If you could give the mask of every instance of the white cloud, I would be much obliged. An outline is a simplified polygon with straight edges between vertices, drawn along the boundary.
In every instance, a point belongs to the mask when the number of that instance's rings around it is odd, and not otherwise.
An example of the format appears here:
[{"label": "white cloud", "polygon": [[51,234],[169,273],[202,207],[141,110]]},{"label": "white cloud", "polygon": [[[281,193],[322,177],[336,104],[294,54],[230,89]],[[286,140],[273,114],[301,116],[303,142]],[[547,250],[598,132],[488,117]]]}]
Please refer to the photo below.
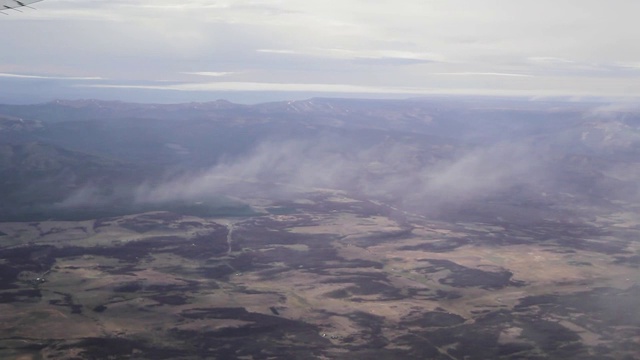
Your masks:
[{"label": "white cloud", "polygon": [[615,66],[619,66],[617,67],[633,70],[640,70],[640,61],[638,62],[629,62],[615,63]]},{"label": "white cloud", "polygon": [[233,72],[216,72],[204,71],[202,72],[182,72],[182,74],[191,75],[203,76],[208,77],[221,77],[231,75],[235,73]]},{"label": "white cloud", "polygon": [[[529,89],[521,89],[508,85],[507,81],[521,81],[521,77],[507,76],[487,76],[487,81],[492,78],[499,79],[494,82],[495,86],[479,86],[471,87],[457,86],[437,87],[382,86],[347,84],[306,83],[237,82],[224,82],[148,84],[78,84],[73,87],[88,89],[139,90],[189,92],[244,92],[323,93],[344,96],[351,94],[401,95],[408,96],[431,95],[474,95],[497,96],[520,96],[536,98],[557,97],[566,97],[568,93],[575,98],[598,96],[602,98],[602,89],[606,89],[610,99],[624,98],[637,100],[640,95],[640,86],[632,91],[617,91],[618,86],[617,82],[599,82],[585,81],[585,86],[579,90],[570,89],[563,87],[564,82],[560,80],[553,87],[545,88],[538,86],[533,86]],[[536,77],[525,77],[526,81],[533,81],[539,79]],[[453,76],[453,78],[463,78],[463,76]]]},{"label": "white cloud", "polygon": [[531,57],[527,58],[527,60],[533,63],[544,64],[575,64],[575,61],[570,60],[566,59],[552,57],[548,57],[534,56],[536,57]]},{"label": "white cloud", "polygon": [[170,90],[177,91],[268,91],[291,92],[314,92],[343,93],[402,94],[417,94],[427,92],[427,89],[413,88],[364,86],[359,85],[341,84],[331,84],[289,83],[268,83],[246,82],[217,82],[213,83],[187,83],[163,85],[129,85],[99,84],[79,85],[80,87],[122,89]]},{"label": "white cloud", "polygon": [[56,80],[75,80],[80,81],[101,80],[106,80],[101,77],[77,77],[59,76],[37,75],[14,74],[10,73],[0,73],[0,77],[8,78],[23,79],[33,79]]},{"label": "white cloud", "polygon": [[516,77],[535,77],[532,75],[523,74],[507,73],[503,73],[483,72],[459,72],[455,73],[435,73],[435,75],[456,76],[495,76]]},{"label": "white cloud", "polygon": [[299,55],[304,54],[298,51],[286,49],[257,49],[256,52],[266,53],[277,54],[286,54]]},{"label": "white cloud", "polygon": [[442,55],[428,52],[418,52],[403,50],[358,50],[335,48],[307,48],[305,49],[258,49],[257,52],[275,54],[309,56],[321,57],[352,60],[357,59],[392,59],[411,60],[431,62],[439,61],[446,61]]},{"label": "white cloud", "polygon": [[[492,91],[537,93],[561,90],[567,95],[589,92],[604,95],[640,93],[636,84],[640,59],[640,44],[637,40],[637,15],[640,11],[640,2],[629,0],[575,0],[530,2],[502,0],[395,1],[327,0],[320,2],[249,0],[219,1],[196,0],[185,2],[164,0],[112,1],[90,0],[61,0],[40,2],[38,11],[28,11],[0,22],[0,31],[5,34],[0,61],[0,70],[9,73],[31,72],[53,77],[63,72],[54,69],[74,69],[128,82],[157,80],[183,81],[185,75],[220,76],[216,70],[184,73],[184,69],[222,69],[243,82],[287,84],[300,82],[314,84],[324,81],[358,87],[434,88],[442,90],[495,88]],[[495,79],[528,78],[538,80],[503,83]],[[600,78],[616,79],[602,87],[597,84]]]}]

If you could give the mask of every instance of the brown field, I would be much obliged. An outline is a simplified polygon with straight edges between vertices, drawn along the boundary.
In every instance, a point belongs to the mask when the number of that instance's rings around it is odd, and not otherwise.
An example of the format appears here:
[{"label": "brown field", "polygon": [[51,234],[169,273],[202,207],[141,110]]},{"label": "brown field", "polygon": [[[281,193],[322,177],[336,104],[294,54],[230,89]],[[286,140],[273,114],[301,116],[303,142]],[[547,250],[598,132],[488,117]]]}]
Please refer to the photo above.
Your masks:
[{"label": "brown field", "polygon": [[[633,359],[640,349],[638,325],[640,281],[637,258],[640,242],[631,240],[638,235],[639,217],[631,212],[602,217],[582,225],[547,221],[516,228],[493,223],[448,223],[390,214],[381,203],[362,202],[337,193],[323,201],[296,201],[286,205],[298,210],[288,215],[209,219],[165,213],[149,213],[93,221],[71,222],[0,223],[3,234],[0,265],[3,271],[0,294],[0,357],[10,359],[97,358],[214,358],[263,359],[271,358],[330,359],[389,358],[477,359],[498,358],[566,358]],[[364,204],[379,214],[362,217],[358,210]]]}]

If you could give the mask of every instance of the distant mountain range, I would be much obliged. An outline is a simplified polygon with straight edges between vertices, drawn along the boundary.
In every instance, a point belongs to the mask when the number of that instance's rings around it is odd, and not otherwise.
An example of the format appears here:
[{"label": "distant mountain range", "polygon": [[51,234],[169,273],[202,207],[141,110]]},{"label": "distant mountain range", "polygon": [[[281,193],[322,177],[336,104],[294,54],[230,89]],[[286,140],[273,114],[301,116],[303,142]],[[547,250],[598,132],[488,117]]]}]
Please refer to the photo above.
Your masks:
[{"label": "distant mountain range", "polygon": [[[488,183],[497,174],[496,183],[506,176],[521,177],[527,172],[514,164],[532,162],[531,169],[549,174],[524,190],[520,181],[521,194],[553,192],[586,203],[610,203],[614,200],[638,195],[637,175],[640,150],[640,111],[594,103],[533,102],[504,99],[464,99],[356,100],[319,98],[302,101],[279,102],[256,105],[241,105],[223,101],[166,105],[98,101],[94,100],[58,101],[36,105],[0,105],[0,170],[2,185],[0,214],[16,213],[17,209],[47,206],[63,202],[80,189],[90,186],[109,194],[114,188],[135,189],[141,185],[208,171],[233,164],[247,169],[258,160],[256,153],[263,152],[263,160],[277,165],[242,175],[280,183],[287,178],[302,177],[300,169],[308,169],[306,184],[333,186],[344,190],[397,199],[396,189],[388,184],[400,178],[412,180],[417,192],[424,191],[424,179],[434,177],[437,171],[450,171],[455,177],[484,177]],[[341,169],[345,179],[323,179],[324,168],[337,164],[355,171]],[[504,166],[518,174],[502,175]]]}]

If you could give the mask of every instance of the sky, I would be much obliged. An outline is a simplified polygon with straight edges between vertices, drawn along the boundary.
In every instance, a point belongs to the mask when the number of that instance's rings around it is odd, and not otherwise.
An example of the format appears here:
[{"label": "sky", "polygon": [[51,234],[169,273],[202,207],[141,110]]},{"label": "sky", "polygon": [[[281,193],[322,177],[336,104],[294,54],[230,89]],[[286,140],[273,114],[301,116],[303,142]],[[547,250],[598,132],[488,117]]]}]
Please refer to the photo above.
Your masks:
[{"label": "sky", "polygon": [[279,0],[174,1],[162,0],[45,0],[34,5],[38,10],[24,8],[20,12],[8,10],[0,18],[0,30],[4,34],[0,51],[0,102],[35,102],[63,98],[89,98],[165,102],[197,101],[224,98],[241,102],[305,98],[311,96],[373,97],[410,97],[435,94],[489,95],[539,97],[560,96],[578,99],[591,96],[634,98],[640,96],[640,33],[637,29],[640,0],[325,0],[321,1]]}]

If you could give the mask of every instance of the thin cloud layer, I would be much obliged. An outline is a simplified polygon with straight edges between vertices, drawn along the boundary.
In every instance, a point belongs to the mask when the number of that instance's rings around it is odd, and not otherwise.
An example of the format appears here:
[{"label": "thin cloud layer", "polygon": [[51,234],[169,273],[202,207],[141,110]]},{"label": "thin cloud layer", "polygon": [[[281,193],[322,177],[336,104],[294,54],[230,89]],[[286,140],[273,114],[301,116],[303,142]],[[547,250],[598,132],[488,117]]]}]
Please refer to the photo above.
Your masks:
[{"label": "thin cloud layer", "polygon": [[[313,3],[285,0],[275,2],[240,0],[231,2],[147,0],[137,1],[85,1],[68,0],[40,2],[37,11],[31,10],[3,19],[0,28],[7,35],[0,58],[0,73],[35,74],[44,77],[96,77],[113,79],[123,86],[158,80],[179,82],[199,74],[203,83],[210,77],[230,76],[234,82],[253,84],[345,84],[355,93],[364,87],[383,92],[389,88],[428,88],[443,93],[485,93],[498,88],[502,94],[639,96],[640,48],[636,38],[636,14],[640,12],[640,3],[630,0],[607,2],[588,0],[517,2],[502,0],[481,1],[463,0],[428,2],[413,0],[403,2],[354,0]],[[88,96],[105,93],[87,90]]]},{"label": "thin cloud layer", "polygon": [[243,197],[248,195],[257,196],[291,198],[298,194],[328,189],[401,202],[409,206],[437,210],[440,206],[457,205],[482,197],[491,196],[516,186],[534,186],[544,179],[545,156],[535,155],[527,145],[508,143],[473,150],[442,160],[420,161],[419,151],[411,147],[398,144],[388,148],[363,148],[352,151],[345,151],[346,147],[333,139],[317,139],[309,141],[267,142],[259,146],[249,156],[224,162],[202,173],[185,176],[155,184],[148,183],[136,189],[136,201],[142,203],[176,201],[195,201],[199,199],[228,195]]},{"label": "thin cloud layer", "polygon": [[68,80],[72,81],[79,80],[77,81],[94,80],[106,80],[100,77],[77,77],[55,76],[32,75],[22,74],[0,73],[0,78],[26,79],[50,80]]}]

